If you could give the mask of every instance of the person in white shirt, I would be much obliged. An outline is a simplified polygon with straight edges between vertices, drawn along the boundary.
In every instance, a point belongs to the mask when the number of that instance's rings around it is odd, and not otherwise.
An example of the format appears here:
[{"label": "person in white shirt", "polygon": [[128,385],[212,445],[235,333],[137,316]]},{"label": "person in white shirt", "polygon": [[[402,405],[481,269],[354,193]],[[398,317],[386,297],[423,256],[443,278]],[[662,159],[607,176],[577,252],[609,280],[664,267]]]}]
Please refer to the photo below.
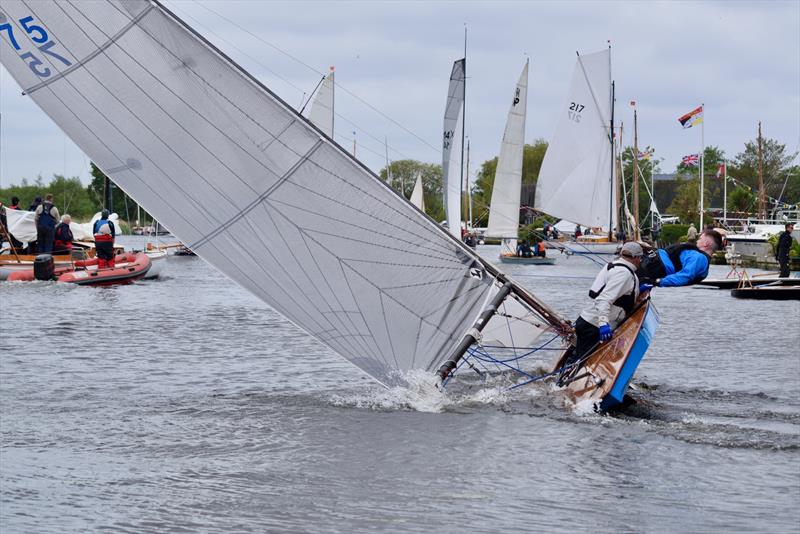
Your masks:
[{"label": "person in white shirt", "polygon": [[[622,246],[619,257],[604,267],[596,277],[589,292],[590,303],[581,313],[575,324],[577,338],[574,359],[579,359],[593,350],[602,341],[610,340],[614,331],[633,310],[640,292],[640,285],[636,272],[642,260],[643,252],[642,246],[635,242],[627,242]],[[644,286],[645,291],[651,286]]]}]

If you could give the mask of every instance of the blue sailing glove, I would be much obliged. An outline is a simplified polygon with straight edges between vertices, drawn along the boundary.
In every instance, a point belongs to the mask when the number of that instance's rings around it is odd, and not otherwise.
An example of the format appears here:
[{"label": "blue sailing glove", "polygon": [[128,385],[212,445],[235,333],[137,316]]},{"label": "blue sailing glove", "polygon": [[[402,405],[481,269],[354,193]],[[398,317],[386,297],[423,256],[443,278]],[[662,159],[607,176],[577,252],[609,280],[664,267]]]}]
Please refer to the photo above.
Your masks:
[{"label": "blue sailing glove", "polygon": [[606,323],[604,323],[599,326],[599,335],[601,341],[607,341],[612,338],[612,328]]},{"label": "blue sailing glove", "polygon": [[643,283],[639,285],[639,293],[643,293],[648,291],[655,287],[651,284]]}]

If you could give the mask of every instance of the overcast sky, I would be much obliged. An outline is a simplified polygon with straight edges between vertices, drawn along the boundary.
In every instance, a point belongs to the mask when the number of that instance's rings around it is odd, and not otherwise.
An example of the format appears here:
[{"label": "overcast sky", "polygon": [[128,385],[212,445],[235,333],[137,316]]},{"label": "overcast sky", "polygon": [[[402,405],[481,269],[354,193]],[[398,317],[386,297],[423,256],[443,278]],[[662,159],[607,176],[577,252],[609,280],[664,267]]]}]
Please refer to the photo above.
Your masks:
[{"label": "overcast sky", "polygon": [[[357,156],[376,172],[385,164],[384,137],[392,160],[410,158],[441,164],[440,140],[449,75],[453,61],[463,56],[465,23],[468,30],[466,131],[471,143],[471,175],[482,162],[498,154],[512,92],[527,56],[531,59],[526,140],[551,137],[558,113],[563,109],[576,52],[593,53],[612,43],[612,75],[617,87],[617,120],[625,123],[624,143],[632,143],[632,100],[638,101],[640,146],[654,146],[663,171],[671,172],[683,156],[700,150],[700,127],[682,130],[676,118],[705,103],[705,144],[720,146],[730,158],[742,150],[746,141],[756,137],[758,120],[762,120],[764,136],[778,139],[794,152],[800,144],[800,1],[716,2],[462,2],[411,1],[329,2],[204,1],[170,0],[164,4],[297,109],[331,64],[336,66],[336,141],[351,149],[356,131]],[[0,187],[61,173],[88,181],[88,160],[20,90],[4,68],[0,67]]]}]

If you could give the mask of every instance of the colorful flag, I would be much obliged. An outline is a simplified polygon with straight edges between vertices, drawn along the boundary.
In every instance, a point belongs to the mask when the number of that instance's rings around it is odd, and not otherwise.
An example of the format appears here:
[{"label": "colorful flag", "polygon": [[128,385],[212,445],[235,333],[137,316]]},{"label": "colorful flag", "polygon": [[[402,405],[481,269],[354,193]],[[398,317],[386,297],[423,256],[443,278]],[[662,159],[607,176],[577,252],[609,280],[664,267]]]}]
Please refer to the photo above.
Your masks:
[{"label": "colorful flag", "polygon": [[686,166],[698,166],[699,162],[699,154],[689,154],[691,155],[684,156],[682,159],[682,164]]},{"label": "colorful flag", "polygon": [[716,174],[717,179],[718,178],[722,178],[725,174],[725,170],[726,164],[722,163],[718,165],[718,170]]},{"label": "colorful flag", "polygon": [[686,129],[703,122],[703,105],[677,119],[680,122],[684,129]]},{"label": "colorful flag", "polygon": [[650,160],[652,157],[654,153],[655,148],[649,148],[649,147],[644,151],[639,151],[638,158],[640,160]]}]

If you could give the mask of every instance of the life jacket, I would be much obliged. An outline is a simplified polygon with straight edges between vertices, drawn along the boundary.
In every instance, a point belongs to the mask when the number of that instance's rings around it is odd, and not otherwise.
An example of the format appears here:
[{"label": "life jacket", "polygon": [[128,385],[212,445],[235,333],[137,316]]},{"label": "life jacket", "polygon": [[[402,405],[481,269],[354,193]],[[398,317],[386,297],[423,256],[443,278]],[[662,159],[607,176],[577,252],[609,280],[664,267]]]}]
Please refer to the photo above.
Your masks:
[{"label": "life jacket", "polygon": [[95,242],[112,242],[114,239],[114,232],[113,223],[107,219],[98,219],[94,225],[94,236]]},{"label": "life jacket", "polygon": [[65,223],[62,223],[57,226],[55,230],[54,239],[63,243],[67,243],[72,242],[73,238],[69,225]]},{"label": "life jacket", "polygon": [[56,220],[50,213],[54,205],[48,202],[41,203],[42,210],[38,222],[38,226],[50,228],[55,228],[56,224]]},{"label": "life jacket", "polygon": [[[632,290],[627,294],[621,296],[614,301],[613,305],[623,309],[628,314],[632,313],[636,300],[636,292],[637,280],[635,271],[630,267],[624,264],[612,263],[607,264],[606,270],[609,271],[617,267],[622,267],[629,271],[634,278],[634,284]],[[596,290],[594,284],[589,291],[589,297],[594,300],[601,294],[607,285],[603,279],[601,286]],[[599,283],[595,280],[595,284]]]}]

